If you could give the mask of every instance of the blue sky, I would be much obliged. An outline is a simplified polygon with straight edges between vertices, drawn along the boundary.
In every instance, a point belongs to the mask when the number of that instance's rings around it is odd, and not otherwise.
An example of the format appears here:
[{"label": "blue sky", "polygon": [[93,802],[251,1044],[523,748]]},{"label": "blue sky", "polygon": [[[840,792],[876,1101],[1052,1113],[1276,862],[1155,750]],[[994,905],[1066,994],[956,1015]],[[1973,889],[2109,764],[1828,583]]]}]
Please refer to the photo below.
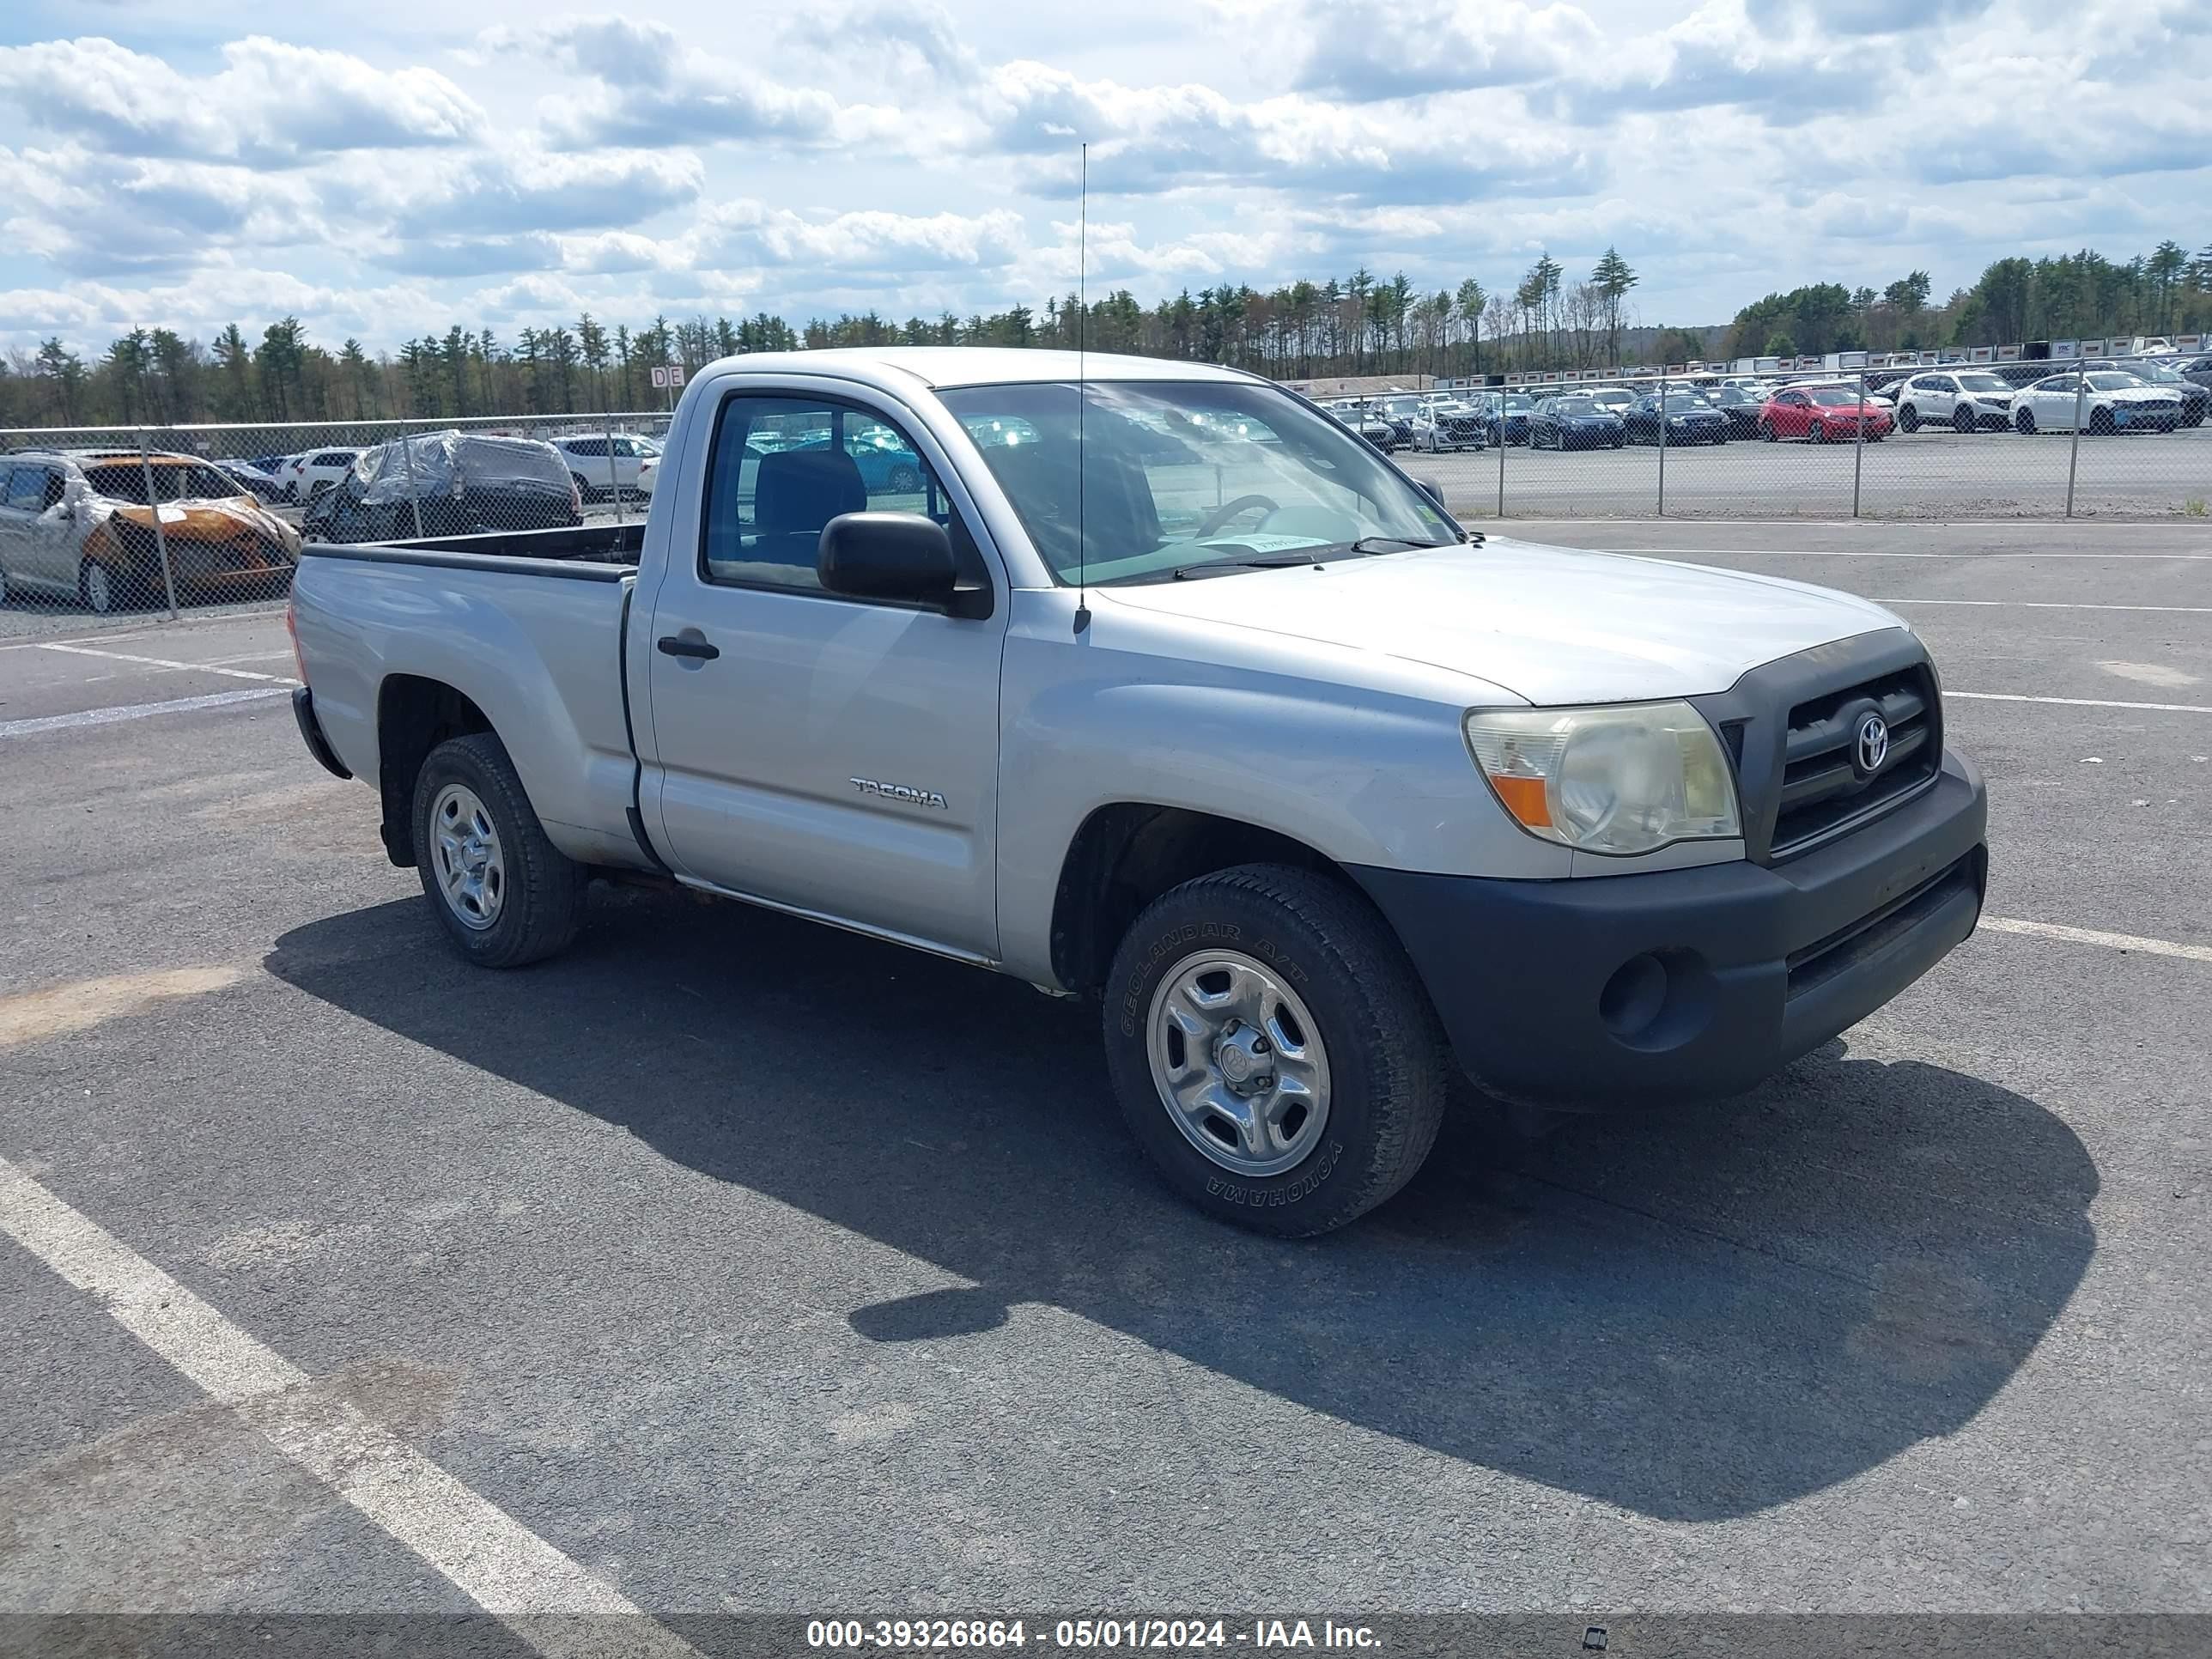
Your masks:
[{"label": "blue sky", "polygon": [[1091,143],[1091,281],[1153,298],[1186,285],[1404,268],[1419,285],[1510,286],[1544,249],[1579,276],[1610,242],[1642,273],[1633,301],[1645,323],[1714,322],[1767,290],[1819,279],[1879,286],[1921,266],[1942,296],[2000,254],[2212,241],[2212,0],[1709,0],[1700,6],[1609,0],[1137,0],[1106,7],[834,1],[799,7],[668,3],[617,18],[510,3],[299,0],[245,27],[139,0],[17,0],[0,23],[0,347],[20,349],[54,333],[91,352],[133,324],[207,336],[234,318],[251,331],[291,311],[325,344],[356,335],[374,349],[457,322],[514,331],[589,310],[607,321],[771,310],[793,319],[872,307],[894,317],[1036,304],[1074,285],[1076,144]]}]

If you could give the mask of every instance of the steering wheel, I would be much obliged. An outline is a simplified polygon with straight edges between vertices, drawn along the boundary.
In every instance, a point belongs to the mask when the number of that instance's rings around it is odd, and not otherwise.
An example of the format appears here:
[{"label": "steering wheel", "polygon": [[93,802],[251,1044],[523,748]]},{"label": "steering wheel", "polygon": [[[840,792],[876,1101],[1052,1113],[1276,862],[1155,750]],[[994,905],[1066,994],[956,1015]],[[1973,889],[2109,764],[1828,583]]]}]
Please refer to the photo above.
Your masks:
[{"label": "steering wheel", "polygon": [[1231,519],[1250,508],[1258,507],[1270,514],[1279,509],[1279,503],[1263,495],[1249,494],[1234,499],[1218,508],[1202,522],[1196,531],[1194,539],[1202,540],[1219,531]]}]

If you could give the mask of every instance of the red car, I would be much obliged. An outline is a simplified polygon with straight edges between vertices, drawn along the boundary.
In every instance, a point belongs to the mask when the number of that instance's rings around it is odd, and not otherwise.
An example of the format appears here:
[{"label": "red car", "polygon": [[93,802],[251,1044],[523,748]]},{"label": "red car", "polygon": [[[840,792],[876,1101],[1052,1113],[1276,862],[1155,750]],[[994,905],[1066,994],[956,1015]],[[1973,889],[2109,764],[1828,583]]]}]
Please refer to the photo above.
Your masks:
[{"label": "red car", "polygon": [[1757,426],[1763,440],[1802,439],[1814,442],[1854,441],[1862,422],[1867,441],[1878,441],[1888,434],[1894,420],[1889,406],[1869,399],[1863,402],[1855,386],[1813,386],[1785,388],[1769,399],[1760,411]]}]

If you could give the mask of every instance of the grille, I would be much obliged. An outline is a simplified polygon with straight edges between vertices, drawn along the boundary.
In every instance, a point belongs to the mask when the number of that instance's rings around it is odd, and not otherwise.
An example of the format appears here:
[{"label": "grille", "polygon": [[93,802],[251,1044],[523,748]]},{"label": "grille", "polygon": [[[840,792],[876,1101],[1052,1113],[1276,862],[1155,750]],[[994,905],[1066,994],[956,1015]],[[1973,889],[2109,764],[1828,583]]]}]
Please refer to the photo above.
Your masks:
[{"label": "grille", "polygon": [[[1770,857],[1786,857],[1899,804],[1935,778],[1941,762],[1941,718],[1935,686],[1925,665],[1915,666],[1800,702],[1790,712],[1778,811],[1770,845]],[[1882,765],[1869,775],[1854,760],[1857,732],[1867,714],[1879,711],[1889,729],[1889,751]]]}]

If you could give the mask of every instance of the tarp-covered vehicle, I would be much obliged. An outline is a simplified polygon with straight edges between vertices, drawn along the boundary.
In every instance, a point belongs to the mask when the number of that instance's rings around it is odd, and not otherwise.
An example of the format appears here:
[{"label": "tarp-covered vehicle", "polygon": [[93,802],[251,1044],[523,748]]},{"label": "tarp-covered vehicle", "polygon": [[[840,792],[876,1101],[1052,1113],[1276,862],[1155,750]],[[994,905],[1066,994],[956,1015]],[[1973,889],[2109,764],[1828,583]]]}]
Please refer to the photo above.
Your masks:
[{"label": "tarp-covered vehicle", "polygon": [[51,451],[0,455],[0,595],[76,599],[97,613],[167,600],[161,555],[166,547],[171,580],[179,599],[250,599],[287,590],[301,544],[299,533],[219,470],[187,454]]},{"label": "tarp-covered vehicle", "polygon": [[368,543],[415,536],[447,537],[496,532],[572,527],[582,523],[581,501],[569,465],[551,444],[544,441],[465,433],[452,429],[412,436],[363,451],[345,478],[312,502],[301,522],[307,540],[326,543]]}]

